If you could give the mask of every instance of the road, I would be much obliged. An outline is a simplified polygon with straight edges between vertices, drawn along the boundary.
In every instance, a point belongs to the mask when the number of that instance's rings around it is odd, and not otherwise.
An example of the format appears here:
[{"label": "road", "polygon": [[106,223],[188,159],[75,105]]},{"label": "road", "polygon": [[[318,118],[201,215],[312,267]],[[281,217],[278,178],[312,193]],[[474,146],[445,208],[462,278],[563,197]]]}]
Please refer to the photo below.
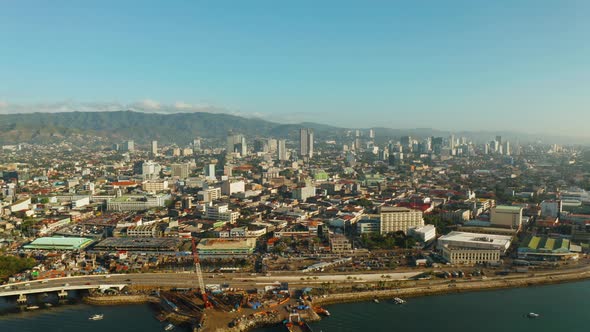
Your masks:
[{"label": "road", "polygon": [[[69,286],[117,285],[124,284],[137,286],[160,287],[197,288],[198,284],[195,273],[152,273],[97,275],[66,277],[6,284],[0,287],[0,297],[5,293],[17,290],[26,290],[30,292],[35,289],[42,293],[45,289],[62,287],[67,284]],[[279,282],[288,282],[294,285],[303,285],[316,286],[326,282],[349,283],[361,283],[370,281],[389,280],[401,280],[409,278],[422,272],[403,272],[399,273],[375,273],[314,275],[296,273],[289,275],[265,276],[255,276],[247,274],[234,273],[228,274],[216,274],[204,273],[205,284],[228,284],[232,287],[245,289],[264,286]]]}]

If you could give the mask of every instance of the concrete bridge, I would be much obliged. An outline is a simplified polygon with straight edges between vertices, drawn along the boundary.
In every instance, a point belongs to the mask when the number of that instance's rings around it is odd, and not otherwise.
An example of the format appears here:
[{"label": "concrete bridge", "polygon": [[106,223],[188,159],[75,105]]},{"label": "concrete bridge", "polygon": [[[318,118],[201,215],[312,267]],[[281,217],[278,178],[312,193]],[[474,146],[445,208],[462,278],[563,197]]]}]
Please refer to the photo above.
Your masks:
[{"label": "concrete bridge", "polygon": [[70,285],[66,284],[61,286],[38,287],[32,288],[29,286],[22,286],[13,290],[14,286],[6,286],[11,288],[6,290],[6,287],[0,291],[0,297],[14,296],[18,296],[32,294],[36,294],[53,292],[57,292],[62,294],[65,292],[75,290],[86,290],[95,289],[99,290],[116,289],[121,290],[127,285],[123,284],[106,284],[74,285]]}]

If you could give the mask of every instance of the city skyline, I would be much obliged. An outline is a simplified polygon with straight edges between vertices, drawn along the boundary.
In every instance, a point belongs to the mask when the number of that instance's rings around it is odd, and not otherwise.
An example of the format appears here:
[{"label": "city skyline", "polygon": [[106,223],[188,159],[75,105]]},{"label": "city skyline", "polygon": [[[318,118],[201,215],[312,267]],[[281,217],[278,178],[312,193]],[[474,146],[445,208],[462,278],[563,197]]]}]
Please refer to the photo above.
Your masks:
[{"label": "city skyline", "polygon": [[582,15],[590,9],[585,2],[556,3],[547,1],[499,2],[484,5],[461,1],[428,4],[382,4],[370,7],[357,2],[325,2],[321,7],[306,1],[282,6],[262,1],[255,5],[223,2],[207,3],[177,3],[164,9],[149,2],[133,3],[65,4],[58,6],[32,1],[6,4],[0,14],[0,33],[5,47],[0,59],[3,81],[0,87],[0,113],[135,109],[150,112],[221,112],[290,123],[311,121],[345,127],[374,127],[386,122],[390,128],[412,128],[433,127],[444,130],[514,130],[532,133],[555,130],[554,117],[577,120],[566,124],[568,135],[588,136],[583,125],[590,117],[585,109],[589,99],[583,92],[590,82],[587,63],[590,53],[585,40],[590,24]]}]

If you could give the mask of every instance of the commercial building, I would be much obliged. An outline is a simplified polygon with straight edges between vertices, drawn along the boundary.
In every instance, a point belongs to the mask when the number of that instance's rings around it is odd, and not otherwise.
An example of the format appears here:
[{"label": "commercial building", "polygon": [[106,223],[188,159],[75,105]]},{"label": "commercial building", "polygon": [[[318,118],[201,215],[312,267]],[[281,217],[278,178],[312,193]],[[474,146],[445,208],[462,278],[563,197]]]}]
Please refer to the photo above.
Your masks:
[{"label": "commercial building", "polygon": [[174,177],[178,177],[182,179],[188,178],[190,173],[190,169],[189,164],[184,163],[182,164],[172,164],[171,167],[171,176]]},{"label": "commercial building", "polygon": [[562,201],[560,200],[546,200],[540,203],[541,210],[541,215],[544,217],[560,217],[560,216],[562,212]]},{"label": "commercial building", "polygon": [[245,190],[245,182],[241,180],[239,181],[235,181],[227,180],[223,182],[221,187],[221,191],[223,195],[229,195],[227,196],[237,193],[244,192]]},{"label": "commercial building", "polygon": [[446,235],[439,237],[436,245],[440,248],[446,245],[456,247],[471,249],[499,250],[503,255],[510,246],[512,239],[510,236],[490,234],[472,233],[453,231]]},{"label": "commercial building", "polygon": [[409,235],[413,236],[423,243],[425,243],[432,240],[436,238],[436,229],[434,225],[429,224],[427,225],[422,226],[424,227],[410,228],[409,231]]},{"label": "commercial building", "polygon": [[197,195],[198,199],[207,203],[210,202],[217,200],[221,198],[221,188],[209,188],[198,192]]},{"label": "commercial building", "polygon": [[127,236],[134,237],[157,237],[161,236],[161,230],[157,223],[152,224],[143,225],[135,226],[131,226],[127,228]]},{"label": "commercial building", "polygon": [[330,248],[332,253],[350,253],[352,250],[352,245],[349,239],[343,235],[334,235],[330,237]]},{"label": "commercial building", "polygon": [[468,233],[455,231],[443,236],[438,239],[437,246],[442,252],[443,257],[451,263],[456,264],[469,264],[469,265],[481,263],[497,263],[510,246],[512,237],[508,236],[488,234]]},{"label": "commercial building", "polygon": [[570,252],[570,240],[563,238],[555,238],[543,236],[528,236],[522,243],[518,250],[518,257],[523,259],[554,260],[567,258],[576,254]]},{"label": "commercial building", "polygon": [[24,249],[37,250],[66,250],[70,251],[83,249],[93,243],[92,239],[85,238],[69,237],[42,237],[36,239],[29,244],[23,246]]},{"label": "commercial building", "polygon": [[227,204],[220,205],[216,205],[208,206],[205,211],[204,218],[207,219],[225,221],[231,223],[235,223],[239,217],[239,212],[235,212],[230,210]]},{"label": "commercial building", "polygon": [[295,199],[305,202],[308,198],[313,197],[316,195],[316,190],[314,186],[306,186],[302,187],[299,187],[295,188],[292,192],[292,198]]},{"label": "commercial building", "polygon": [[376,233],[380,233],[380,220],[378,219],[361,219],[357,224],[357,232],[361,234]]},{"label": "commercial building", "polygon": [[158,142],[155,140],[154,139],[151,143],[151,154],[154,156],[158,155]]},{"label": "commercial building", "polygon": [[200,258],[204,259],[215,258],[242,258],[247,257],[253,253],[256,245],[256,238],[240,238],[222,239],[204,238],[198,243],[197,248]]},{"label": "commercial building", "polygon": [[204,166],[204,174],[207,179],[214,180],[216,179],[216,165],[214,164],[208,164]]},{"label": "commercial building", "polygon": [[422,211],[403,207],[382,207],[380,210],[380,234],[392,233],[400,231],[407,233],[409,229],[424,226],[423,214]]},{"label": "commercial building", "polygon": [[116,238],[112,237],[104,240],[95,245],[93,249],[100,251],[118,251],[122,250],[140,252],[153,252],[155,251],[160,253],[173,252],[177,252],[180,244],[180,239],[176,238],[148,238],[128,237]]},{"label": "commercial building", "polygon": [[158,164],[150,160],[151,161],[146,161],[142,163],[141,168],[141,170],[142,178],[146,180],[156,179],[160,177],[161,166]]},{"label": "commercial building", "polygon": [[167,190],[169,184],[167,180],[154,180],[152,181],[146,181],[142,183],[142,190],[143,190],[150,193],[156,193],[162,191]]},{"label": "commercial building", "polygon": [[239,134],[232,134],[228,136],[227,141],[227,154],[236,153],[243,157],[247,155],[247,145],[246,140],[244,136]]},{"label": "commercial building", "polygon": [[112,211],[138,211],[150,209],[150,208],[163,207],[165,206],[165,201],[170,198],[170,194],[157,194],[159,195],[147,196],[135,196],[127,195],[119,197],[114,198],[107,201],[107,210]]},{"label": "commercial building", "polygon": [[442,246],[442,256],[449,262],[453,264],[475,265],[476,264],[491,264],[496,263],[500,261],[500,251],[498,250],[473,249],[453,247],[449,246]]},{"label": "commercial building", "polygon": [[308,128],[301,128],[300,131],[300,155],[303,157],[313,158],[314,142],[314,137],[313,130]]},{"label": "commercial building", "polygon": [[279,161],[286,161],[288,160],[288,156],[286,148],[286,140],[282,139],[280,140],[278,140],[277,157]]},{"label": "commercial building", "polygon": [[522,220],[523,208],[519,206],[498,206],[491,208],[491,226],[508,228],[513,229],[520,229],[522,224]]}]

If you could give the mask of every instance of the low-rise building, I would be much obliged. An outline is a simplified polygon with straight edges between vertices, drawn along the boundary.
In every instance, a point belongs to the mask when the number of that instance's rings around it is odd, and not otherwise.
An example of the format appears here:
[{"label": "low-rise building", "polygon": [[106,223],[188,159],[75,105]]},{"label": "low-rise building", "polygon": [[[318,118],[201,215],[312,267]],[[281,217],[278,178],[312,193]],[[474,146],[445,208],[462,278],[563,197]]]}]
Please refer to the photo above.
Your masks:
[{"label": "low-rise building", "polygon": [[232,238],[228,239],[206,238],[200,241],[197,246],[199,257],[203,259],[214,258],[242,258],[247,257],[253,253],[256,245],[256,239],[252,238]]}]

